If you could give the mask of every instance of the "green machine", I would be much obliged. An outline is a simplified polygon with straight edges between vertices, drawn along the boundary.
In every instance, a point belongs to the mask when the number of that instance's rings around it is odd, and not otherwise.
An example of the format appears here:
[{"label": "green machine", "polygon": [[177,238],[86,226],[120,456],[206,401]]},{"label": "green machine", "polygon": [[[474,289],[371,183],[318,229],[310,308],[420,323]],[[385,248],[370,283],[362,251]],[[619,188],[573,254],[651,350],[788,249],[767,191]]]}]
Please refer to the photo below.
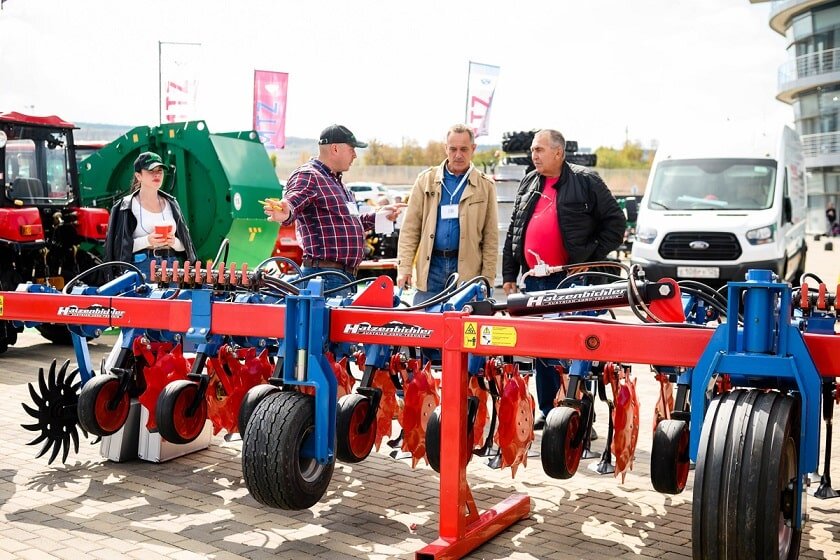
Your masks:
[{"label": "green machine", "polygon": [[269,157],[256,132],[210,133],[204,121],[189,121],[152,127],[142,126],[133,129],[79,162],[79,174],[82,205],[111,209],[116,200],[129,193],[133,174],[133,162],[140,153],[147,151],[158,153],[166,163],[175,169],[165,181],[164,189],[178,200],[200,259],[207,260],[215,257],[224,238],[231,242],[227,262],[245,263],[253,267],[272,254],[279,226],[266,220],[259,199],[282,196],[282,188]]}]

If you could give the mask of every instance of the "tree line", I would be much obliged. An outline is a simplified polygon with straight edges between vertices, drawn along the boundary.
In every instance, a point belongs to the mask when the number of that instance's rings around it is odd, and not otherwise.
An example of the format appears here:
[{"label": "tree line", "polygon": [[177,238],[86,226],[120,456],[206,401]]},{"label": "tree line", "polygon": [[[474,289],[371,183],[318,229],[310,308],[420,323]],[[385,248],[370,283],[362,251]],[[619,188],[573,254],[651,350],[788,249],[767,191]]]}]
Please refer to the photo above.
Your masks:
[{"label": "tree line", "polygon": [[[370,141],[368,148],[363,151],[362,160],[365,165],[404,166],[434,166],[440,164],[445,155],[445,142],[431,141],[422,147],[416,140],[405,139],[400,146],[390,145],[375,139]],[[595,150],[598,162],[596,167],[603,168],[644,169],[651,167],[653,153],[643,149],[640,143],[627,141],[621,148],[600,147]],[[473,158],[474,165],[487,170],[493,169],[504,155],[499,146],[478,147]]]}]

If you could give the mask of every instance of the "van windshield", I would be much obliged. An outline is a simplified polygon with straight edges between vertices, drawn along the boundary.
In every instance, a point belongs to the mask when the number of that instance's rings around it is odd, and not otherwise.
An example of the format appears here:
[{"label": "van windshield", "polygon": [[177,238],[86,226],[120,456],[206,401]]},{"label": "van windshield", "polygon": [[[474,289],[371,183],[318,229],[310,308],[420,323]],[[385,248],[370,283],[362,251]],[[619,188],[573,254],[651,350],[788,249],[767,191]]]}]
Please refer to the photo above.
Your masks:
[{"label": "van windshield", "polygon": [[768,159],[728,159],[690,159],[661,161],[658,165],[651,186],[648,207],[653,209],[682,210],[756,210],[769,208],[773,203],[776,177],[776,161]]}]

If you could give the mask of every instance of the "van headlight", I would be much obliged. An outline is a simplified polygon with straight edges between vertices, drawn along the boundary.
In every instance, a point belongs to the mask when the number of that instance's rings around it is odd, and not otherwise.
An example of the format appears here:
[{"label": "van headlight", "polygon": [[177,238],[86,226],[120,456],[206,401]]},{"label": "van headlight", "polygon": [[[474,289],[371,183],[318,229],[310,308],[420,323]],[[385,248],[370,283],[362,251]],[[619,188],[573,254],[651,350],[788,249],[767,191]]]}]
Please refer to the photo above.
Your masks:
[{"label": "van headlight", "polygon": [[755,245],[760,245],[774,242],[776,225],[772,225],[766,226],[747,231],[746,233],[746,237],[750,244]]},{"label": "van headlight", "polygon": [[656,238],[658,233],[656,229],[648,227],[639,227],[637,226],[635,236],[635,241],[640,242],[646,244],[651,244]]}]

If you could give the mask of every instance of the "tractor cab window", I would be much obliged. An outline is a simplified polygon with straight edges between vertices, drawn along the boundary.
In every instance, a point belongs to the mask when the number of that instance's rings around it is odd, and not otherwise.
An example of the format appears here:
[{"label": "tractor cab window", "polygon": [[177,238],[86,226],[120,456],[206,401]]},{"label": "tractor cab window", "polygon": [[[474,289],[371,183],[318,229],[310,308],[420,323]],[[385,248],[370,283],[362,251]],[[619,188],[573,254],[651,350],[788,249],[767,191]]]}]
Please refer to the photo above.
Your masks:
[{"label": "tractor cab window", "polygon": [[68,157],[64,132],[47,132],[34,128],[20,127],[16,138],[8,140],[5,149],[5,194],[8,199],[17,200],[26,205],[36,205],[40,206],[63,205],[70,201],[73,195],[69,174]]}]

